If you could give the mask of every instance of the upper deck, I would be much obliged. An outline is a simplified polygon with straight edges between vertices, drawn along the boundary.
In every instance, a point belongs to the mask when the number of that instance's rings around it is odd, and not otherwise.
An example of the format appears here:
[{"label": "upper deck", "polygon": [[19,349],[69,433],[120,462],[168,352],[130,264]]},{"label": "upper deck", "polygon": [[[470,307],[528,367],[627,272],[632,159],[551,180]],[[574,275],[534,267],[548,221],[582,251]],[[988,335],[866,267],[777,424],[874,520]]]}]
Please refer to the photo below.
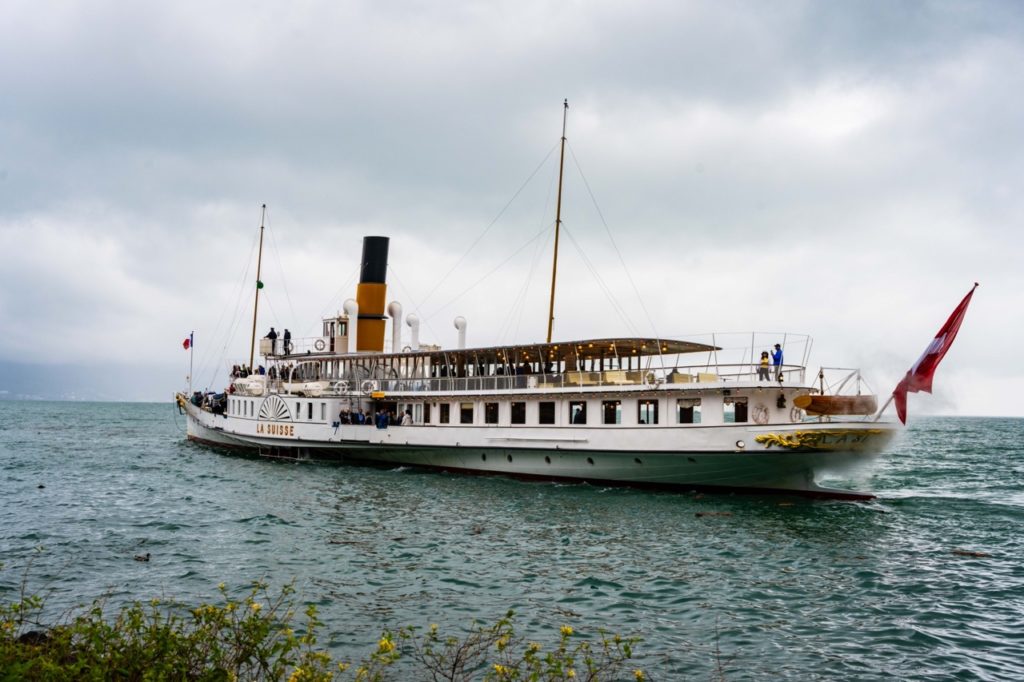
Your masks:
[{"label": "upper deck", "polygon": [[[771,347],[770,338],[786,343],[786,353],[800,359],[800,363],[785,363],[779,372],[772,366],[770,381],[781,379],[788,386],[798,386],[805,382],[805,365],[812,341],[807,335],[743,333],[739,334],[709,335],[711,343],[641,337],[590,339],[565,342],[449,349],[427,348],[402,352],[358,353],[332,353],[324,339],[301,339],[287,352],[273,353],[267,345],[268,376],[260,380],[259,392],[337,395],[383,391],[390,393],[454,392],[461,393],[611,389],[690,388],[686,385],[764,385],[759,354]],[[236,383],[236,389],[246,392],[245,381]]]}]

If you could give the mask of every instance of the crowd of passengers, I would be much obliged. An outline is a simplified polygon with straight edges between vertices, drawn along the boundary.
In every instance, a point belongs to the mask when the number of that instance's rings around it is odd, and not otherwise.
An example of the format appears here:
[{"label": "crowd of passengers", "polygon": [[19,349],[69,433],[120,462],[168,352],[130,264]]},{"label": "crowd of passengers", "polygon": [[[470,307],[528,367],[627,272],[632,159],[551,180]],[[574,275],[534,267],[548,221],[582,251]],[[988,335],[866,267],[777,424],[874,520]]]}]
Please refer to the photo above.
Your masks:
[{"label": "crowd of passengers", "polygon": [[280,378],[294,381],[311,381],[320,380],[321,376],[319,367],[315,365],[304,364],[296,366],[290,363],[281,367],[273,366],[268,370],[260,364],[254,371],[246,365],[234,365],[230,374],[231,379],[244,378],[257,375],[274,379]]},{"label": "crowd of passengers", "polygon": [[407,409],[400,419],[395,412],[382,409],[373,414],[368,410],[357,410],[351,411],[343,408],[339,413],[338,418],[339,423],[345,425],[375,425],[380,429],[398,425],[407,426],[413,424],[411,410]]}]

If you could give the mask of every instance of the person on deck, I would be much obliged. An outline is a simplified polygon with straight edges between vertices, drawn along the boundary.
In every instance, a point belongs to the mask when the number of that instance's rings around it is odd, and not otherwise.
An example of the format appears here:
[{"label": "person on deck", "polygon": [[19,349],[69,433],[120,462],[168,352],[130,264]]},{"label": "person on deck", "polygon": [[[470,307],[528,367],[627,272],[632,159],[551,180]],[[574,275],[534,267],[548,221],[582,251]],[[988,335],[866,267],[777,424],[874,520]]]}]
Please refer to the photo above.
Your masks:
[{"label": "person on deck", "polygon": [[770,380],[769,371],[769,353],[766,351],[762,351],[760,359],[760,365],[758,369],[758,380]]},{"label": "person on deck", "polygon": [[274,328],[272,326],[269,332],[266,337],[268,339],[271,341],[271,349],[270,354],[274,355],[276,351],[276,340],[278,336]]},{"label": "person on deck", "polygon": [[291,335],[290,331],[286,328],[283,333],[283,351],[286,355],[291,352]]},{"label": "person on deck", "polygon": [[401,426],[409,426],[413,424],[413,420],[411,410],[406,409],[401,420]]},{"label": "person on deck", "polygon": [[780,344],[775,344],[773,353],[772,354],[772,363],[775,373],[775,379],[780,382],[782,381],[783,357],[783,353]]}]

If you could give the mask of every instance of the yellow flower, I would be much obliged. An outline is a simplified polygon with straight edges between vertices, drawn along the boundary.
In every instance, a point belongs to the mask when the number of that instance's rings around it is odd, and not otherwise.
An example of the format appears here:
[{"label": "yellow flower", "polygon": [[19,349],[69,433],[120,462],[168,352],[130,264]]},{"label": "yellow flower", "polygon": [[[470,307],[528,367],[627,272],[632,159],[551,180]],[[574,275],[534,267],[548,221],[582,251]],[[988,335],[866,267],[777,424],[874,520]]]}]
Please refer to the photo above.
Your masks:
[{"label": "yellow flower", "polygon": [[634,670],[634,675],[637,682],[644,682],[646,679],[645,673],[639,669]]},{"label": "yellow flower", "polygon": [[303,679],[303,671],[301,666],[295,669],[288,679],[288,682],[298,682]]},{"label": "yellow flower", "polygon": [[528,646],[528,651],[536,653],[540,650],[541,646],[539,643],[535,642],[531,642]]},{"label": "yellow flower", "polygon": [[570,678],[574,678],[576,677],[576,673],[574,669],[571,668],[567,670],[567,677]]},{"label": "yellow flower", "polygon": [[224,582],[220,582],[218,585],[218,589],[221,591],[225,590],[226,586]]},{"label": "yellow flower", "polygon": [[251,608],[253,612],[257,612],[258,613],[262,607],[261,603],[255,602],[254,602],[250,604],[250,608]]},{"label": "yellow flower", "polygon": [[561,634],[564,636],[571,636],[574,632],[572,627],[568,625],[563,625],[560,629]]},{"label": "yellow flower", "polygon": [[395,646],[392,640],[388,637],[383,637],[379,642],[379,651],[382,653],[389,653],[395,649]]},{"label": "yellow flower", "polygon": [[493,668],[496,674],[500,676],[506,676],[510,674],[510,669],[504,665],[498,664],[494,664]]}]

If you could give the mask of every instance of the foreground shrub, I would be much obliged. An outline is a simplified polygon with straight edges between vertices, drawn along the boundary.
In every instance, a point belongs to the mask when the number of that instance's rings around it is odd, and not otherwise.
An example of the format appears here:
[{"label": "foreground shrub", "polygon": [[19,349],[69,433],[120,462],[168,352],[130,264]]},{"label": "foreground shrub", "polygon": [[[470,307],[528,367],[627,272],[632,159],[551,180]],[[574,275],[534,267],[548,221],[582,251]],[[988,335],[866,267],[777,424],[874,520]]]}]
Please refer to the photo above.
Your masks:
[{"label": "foreground shrub", "polygon": [[352,679],[357,682],[379,682],[395,679],[528,681],[647,679],[641,670],[626,670],[636,640],[602,633],[593,641],[579,637],[570,626],[562,626],[558,643],[547,649],[516,636],[511,610],[493,626],[475,626],[466,637],[442,636],[435,624],[424,630],[411,627],[382,633],[375,650],[357,664],[336,661],[318,642],[317,633],[322,625],[315,605],[306,606],[301,617],[296,613],[294,588],[290,585],[273,595],[265,583],[256,582],[243,599],[232,598],[223,583],[219,587],[222,603],[191,607],[155,599],[147,603],[137,602],[111,611],[102,600],[83,610],[69,613],[50,626],[42,625],[43,599],[23,594],[12,602],[0,604],[0,680],[286,680],[290,682]]}]

